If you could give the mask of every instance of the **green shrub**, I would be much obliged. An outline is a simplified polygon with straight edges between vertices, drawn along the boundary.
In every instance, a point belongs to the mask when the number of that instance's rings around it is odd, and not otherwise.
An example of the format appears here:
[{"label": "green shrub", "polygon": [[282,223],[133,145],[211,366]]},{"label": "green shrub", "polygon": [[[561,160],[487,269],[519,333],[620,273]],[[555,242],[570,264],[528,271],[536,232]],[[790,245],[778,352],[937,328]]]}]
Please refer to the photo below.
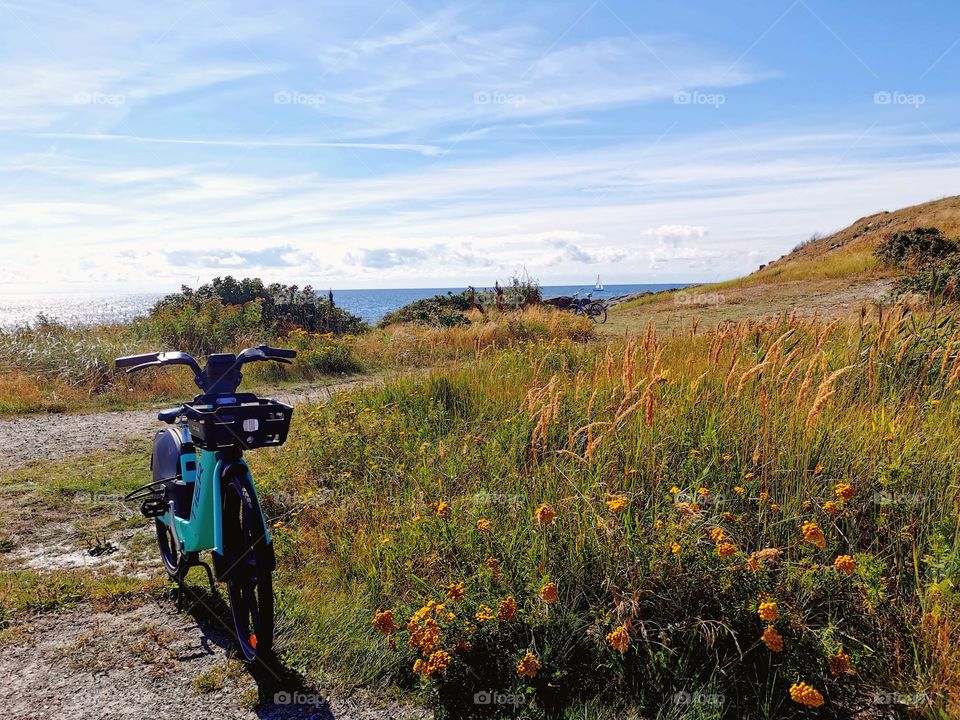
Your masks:
[{"label": "green shrub", "polygon": [[301,289],[297,286],[277,283],[266,286],[260,278],[245,278],[241,280],[228,276],[215,278],[212,282],[193,289],[183,285],[180,293],[171,294],[159,302],[151,312],[151,316],[166,312],[186,311],[190,308],[205,312],[214,312],[213,303],[226,307],[258,303],[260,316],[256,329],[270,330],[272,334],[282,334],[299,327],[310,332],[332,332],[336,334],[357,334],[368,329],[367,324],[358,317],[336,306],[332,296],[320,299],[309,285]]},{"label": "green shrub", "polygon": [[464,313],[471,308],[471,301],[467,290],[457,294],[449,293],[415,301],[385,315],[378,324],[381,328],[398,323],[412,323],[425,326],[436,327],[454,327],[458,325],[465,325],[470,324]]},{"label": "green shrub", "polygon": [[916,270],[912,273],[898,280],[895,286],[895,294],[899,296],[908,293],[916,293],[949,300],[955,298],[960,284],[960,254],[955,253],[926,264]]},{"label": "green shrub", "polygon": [[478,309],[482,312],[493,310],[520,310],[539,303],[543,297],[538,282],[529,278],[513,277],[508,285],[502,286],[497,282],[492,290],[477,291],[471,287],[460,293],[449,293],[415,301],[388,314],[378,323],[379,327],[384,328],[397,323],[411,323],[431,327],[452,327],[469,324],[469,320],[464,314],[471,309]]},{"label": "green shrub", "polygon": [[941,231],[934,227],[922,228],[918,227],[908,231],[900,231],[892,233],[877,247],[874,254],[885,263],[897,267],[902,267],[908,265],[921,266],[954,253],[957,249],[956,243],[944,238]]},{"label": "green shrub", "polygon": [[199,356],[227,350],[235,346],[240,337],[255,334],[264,328],[262,303],[257,300],[238,305],[232,304],[225,305],[213,298],[201,301],[196,305],[192,303],[177,305],[162,303],[155,308],[146,322],[152,332],[170,349],[180,350]]}]

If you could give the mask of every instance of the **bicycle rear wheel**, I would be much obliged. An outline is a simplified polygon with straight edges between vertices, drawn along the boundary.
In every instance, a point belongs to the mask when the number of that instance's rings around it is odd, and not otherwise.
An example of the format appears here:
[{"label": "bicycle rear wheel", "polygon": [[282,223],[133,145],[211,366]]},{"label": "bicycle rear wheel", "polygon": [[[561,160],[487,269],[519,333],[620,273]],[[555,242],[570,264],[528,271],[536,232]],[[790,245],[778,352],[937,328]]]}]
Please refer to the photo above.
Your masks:
[{"label": "bicycle rear wheel", "polygon": [[590,307],[590,314],[593,319],[601,324],[605,323],[607,320],[607,309],[604,303],[600,302],[594,302]]},{"label": "bicycle rear wheel", "polygon": [[272,564],[267,562],[268,550],[261,512],[246,476],[235,472],[228,478],[223,478],[222,495],[223,537],[224,553],[227,564],[226,583],[236,636],[244,659],[248,663],[270,654],[273,642],[274,612],[274,600],[272,584]]}]

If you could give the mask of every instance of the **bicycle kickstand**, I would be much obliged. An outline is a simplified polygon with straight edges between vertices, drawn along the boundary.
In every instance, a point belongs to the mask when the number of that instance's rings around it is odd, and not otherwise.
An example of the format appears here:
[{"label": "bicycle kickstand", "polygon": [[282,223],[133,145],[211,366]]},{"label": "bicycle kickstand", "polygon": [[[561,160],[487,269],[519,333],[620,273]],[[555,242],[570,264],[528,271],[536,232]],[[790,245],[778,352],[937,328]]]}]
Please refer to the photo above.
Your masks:
[{"label": "bicycle kickstand", "polygon": [[196,564],[204,569],[206,573],[210,589],[211,597],[216,598],[217,594],[213,572],[208,563],[199,560]]}]

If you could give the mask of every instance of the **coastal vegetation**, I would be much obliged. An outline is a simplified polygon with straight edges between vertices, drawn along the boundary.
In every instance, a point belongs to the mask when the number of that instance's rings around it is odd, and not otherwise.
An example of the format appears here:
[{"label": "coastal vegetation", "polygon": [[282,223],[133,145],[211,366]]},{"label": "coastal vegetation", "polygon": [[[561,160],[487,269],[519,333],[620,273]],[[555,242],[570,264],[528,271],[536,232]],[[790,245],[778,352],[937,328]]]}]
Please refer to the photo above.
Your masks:
[{"label": "coastal vegetation", "polygon": [[960,386],[960,324],[954,314],[943,317],[896,308],[877,323],[810,322],[783,314],[662,339],[653,331],[627,342],[581,344],[553,338],[512,347],[468,364],[346,395],[301,415],[285,452],[255,459],[281,555],[278,573],[285,658],[303,671],[344,673],[358,681],[424,688],[444,718],[490,714],[473,699],[484,691],[518,699],[526,716],[690,717],[688,698],[707,698],[696,717],[806,717],[823,705],[823,717],[881,708],[886,698],[897,698],[898,711],[955,712],[960,708],[956,573],[960,565],[956,458],[960,445],[956,408]]},{"label": "coastal vegetation", "polygon": [[[960,311],[956,305],[958,202],[954,199],[865,218],[841,233],[816,237],[748,278],[641,298],[613,309],[606,326],[539,304],[516,282],[516,295],[443,295],[403,308],[372,329],[307,289],[228,278],[165,298],[146,318],[123,325],[73,329],[47,320],[0,336],[0,413],[122,406],[193,394],[188,373],[114,374],[113,357],[166,345],[203,353],[268,342],[299,351],[294,366],[256,365],[245,370],[252,389],[343,374],[377,374],[378,383],[337,395],[327,404],[299,405],[286,446],[248,455],[277,549],[277,645],[282,663],[306,676],[405,694],[433,707],[440,717],[665,718],[956,717],[960,712],[960,482],[955,458],[960,454]],[[7,473],[5,482],[33,495],[29,523],[70,512],[64,499],[105,485],[119,495],[142,481],[143,447],[98,457],[94,472],[83,458]],[[0,614],[11,628],[24,613],[48,612],[90,598],[113,602],[158,588],[112,574],[102,583],[33,571],[0,577]],[[54,598],[39,609],[29,603],[31,594]]]},{"label": "coastal vegetation", "polygon": [[535,282],[514,280],[499,293],[473,293],[470,303],[465,295],[437,296],[444,301],[422,301],[402,309],[392,321],[374,329],[327,298],[319,297],[308,287],[265,285],[260,279],[237,279],[227,276],[193,290],[186,287],[158,302],[146,316],[127,323],[95,326],[71,326],[40,316],[33,325],[0,332],[0,414],[139,406],[190,396],[196,392],[189,371],[146,372],[131,376],[113,368],[115,357],[160,349],[185,351],[200,357],[213,352],[228,352],[263,343],[299,350],[293,366],[251,367],[245,372],[252,383],[307,381],[322,377],[429,366],[439,362],[464,360],[485,350],[548,337],[589,338],[593,333],[592,322],[536,306],[539,290]]}]

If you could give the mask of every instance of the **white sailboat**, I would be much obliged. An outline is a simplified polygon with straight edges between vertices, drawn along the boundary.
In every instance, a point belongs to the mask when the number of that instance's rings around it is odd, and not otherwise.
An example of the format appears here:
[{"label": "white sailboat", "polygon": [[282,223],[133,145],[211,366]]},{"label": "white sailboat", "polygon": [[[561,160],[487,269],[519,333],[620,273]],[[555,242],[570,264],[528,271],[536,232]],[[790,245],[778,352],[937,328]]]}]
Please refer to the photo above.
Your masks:
[{"label": "white sailboat", "polygon": [[599,274],[598,274],[596,282],[594,289],[596,291],[601,292],[605,289],[601,281]]}]

